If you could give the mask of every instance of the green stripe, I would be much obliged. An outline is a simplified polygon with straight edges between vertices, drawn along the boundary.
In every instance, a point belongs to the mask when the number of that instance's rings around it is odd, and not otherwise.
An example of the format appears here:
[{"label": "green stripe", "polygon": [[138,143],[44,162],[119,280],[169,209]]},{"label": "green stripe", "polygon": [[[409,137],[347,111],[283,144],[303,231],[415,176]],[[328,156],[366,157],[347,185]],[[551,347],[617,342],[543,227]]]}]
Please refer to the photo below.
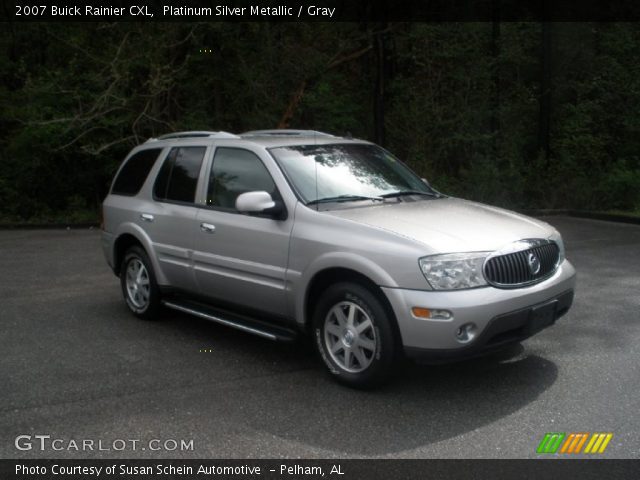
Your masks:
[{"label": "green stripe", "polygon": [[550,433],[546,433],[543,439],[540,443],[537,449],[537,453],[542,454],[551,454],[556,453],[566,435],[565,433],[551,432]]},{"label": "green stripe", "polygon": [[552,435],[551,433],[547,433],[542,440],[539,445],[537,449],[537,453],[545,453],[546,448],[546,444],[551,437]]},{"label": "green stripe", "polygon": [[557,437],[556,441],[552,448],[552,450],[548,453],[556,453],[562,442],[565,437],[566,434],[564,433],[559,433]]}]

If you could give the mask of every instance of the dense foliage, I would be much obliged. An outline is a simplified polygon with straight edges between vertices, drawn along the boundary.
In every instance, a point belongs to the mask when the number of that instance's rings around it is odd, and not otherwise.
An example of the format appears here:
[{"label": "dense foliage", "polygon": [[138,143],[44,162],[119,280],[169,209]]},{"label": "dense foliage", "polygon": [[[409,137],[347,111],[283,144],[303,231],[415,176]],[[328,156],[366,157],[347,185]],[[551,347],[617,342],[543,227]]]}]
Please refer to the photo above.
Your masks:
[{"label": "dense foliage", "polygon": [[543,24],[538,23],[376,24],[264,23],[33,24],[7,25],[0,34],[0,221],[93,219],[116,167],[130,147],[152,136],[176,130],[206,129],[239,132],[251,129],[284,126],[315,129],[379,141],[444,192],[514,208],[640,209],[640,29],[635,23]]}]

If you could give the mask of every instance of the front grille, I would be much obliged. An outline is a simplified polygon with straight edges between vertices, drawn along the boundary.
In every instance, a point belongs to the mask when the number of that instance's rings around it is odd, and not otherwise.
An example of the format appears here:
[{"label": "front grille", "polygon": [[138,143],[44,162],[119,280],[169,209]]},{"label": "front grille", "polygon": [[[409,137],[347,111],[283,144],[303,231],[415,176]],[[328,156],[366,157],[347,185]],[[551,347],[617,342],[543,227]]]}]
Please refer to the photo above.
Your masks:
[{"label": "front grille", "polygon": [[[498,287],[515,287],[538,282],[551,275],[555,270],[557,266],[559,258],[559,249],[556,243],[550,242],[520,251],[492,257],[487,260],[484,267],[484,272],[486,280],[491,284]],[[536,273],[530,266],[530,253],[535,257],[532,258],[534,267],[536,266],[535,258],[537,258],[540,264],[539,269]]]}]

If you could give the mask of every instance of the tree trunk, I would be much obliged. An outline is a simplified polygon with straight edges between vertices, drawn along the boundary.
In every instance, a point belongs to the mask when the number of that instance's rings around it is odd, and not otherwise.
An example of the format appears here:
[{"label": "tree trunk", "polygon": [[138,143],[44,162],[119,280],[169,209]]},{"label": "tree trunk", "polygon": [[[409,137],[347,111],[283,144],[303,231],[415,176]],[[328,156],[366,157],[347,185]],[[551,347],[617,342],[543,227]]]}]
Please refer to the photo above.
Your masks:
[{"label": "tree trunk", "polygon": [[376,78],[375,78],[374,101],[374,142],[383,146],[385,145],[385,107],[386,85],[389,75],[390,66],[388,56],[388,41],[387,37],[388,33],[382,30],[374,34],[373,42],[374,52]]},{"label": "tree trunk", "polygon": [[345,63],[361,57],[367,53],[371,49],[370,45],[357,51],[335,59],[328,64],[324,71],[315,76],[303,78],[290,100],[285,111],[282,116],[277,126],[278,129],[289,128],[290,122],[306,91],[318,81],[322,74]]},{"label": "tree trunk", "polygon": [[538,149],[544,152],[545,158],[547,161],[551,155],[550,140],[550,127],[552,108],[551,104],[552,84],[552,24],[549,22],[543,22],[542,27],[541,82],[541,92],[539,100]]},{"label": "tree trunk", "polygon": [[493,94],[491,104],[491,110],[490,127],[492,139],[492,153],[495,159],[499,153],[498,140],[500,128],[500,37],[501,33],[499,3],[494,0],[492,3],[492,17],[493,15],[491,41],[492,63],[493,89]]}]

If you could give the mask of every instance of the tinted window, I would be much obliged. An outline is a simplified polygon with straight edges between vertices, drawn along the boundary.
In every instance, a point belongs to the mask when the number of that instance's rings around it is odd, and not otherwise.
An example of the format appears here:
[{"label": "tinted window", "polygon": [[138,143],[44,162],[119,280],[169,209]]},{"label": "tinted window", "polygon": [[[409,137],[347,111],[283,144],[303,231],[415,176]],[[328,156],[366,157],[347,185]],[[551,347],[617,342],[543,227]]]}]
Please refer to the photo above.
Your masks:
[{"label": "tinted window", "polygon": [[157,199],[191,203],[195,201],[196,189],[200,170],[206,149],[206,147],[179,147],[171,150],[164,163],[159,173],[154,186],[154,194]]},{"label": "tinted window", "polygon": [[215,154],[208,186],[207,205],[224,208],[235,209],[235,201],[240,194],[251,191],[265,191],[271,194],[275,199],[279,197],[274,183],[266,168],[260,159],[250,151],[231,148],[218,148]]},{"label": "tinted window", "polygon": [[130,157],[121,169],[114,181],[112,191],[113,194],[127,195],[136,195],[139,191],[144,183],[161,150],[162,149],[147,149],[139,152]]}]

